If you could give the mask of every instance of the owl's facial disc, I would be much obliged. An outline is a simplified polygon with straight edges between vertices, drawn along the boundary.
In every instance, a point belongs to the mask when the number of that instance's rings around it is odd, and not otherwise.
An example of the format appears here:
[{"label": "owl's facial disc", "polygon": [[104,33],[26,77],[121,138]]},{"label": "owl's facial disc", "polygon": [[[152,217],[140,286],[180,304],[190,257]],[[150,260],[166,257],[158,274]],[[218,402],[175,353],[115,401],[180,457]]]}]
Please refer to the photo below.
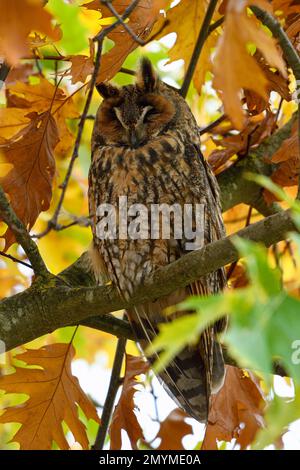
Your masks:
[{"label": "owl's facial disc", "polygon": [[157,113],[153,107],[149,105],[142,108],[140,115],[138,116],[136,120],[130,122],[126,122],[123,115],[122,116],[122,111],[118,106],[113,109],[118,120],[124,129],[129,146],[133,148],[137,148],[142,145],[145,141],[147,137],[146,126],[151,116]]}]

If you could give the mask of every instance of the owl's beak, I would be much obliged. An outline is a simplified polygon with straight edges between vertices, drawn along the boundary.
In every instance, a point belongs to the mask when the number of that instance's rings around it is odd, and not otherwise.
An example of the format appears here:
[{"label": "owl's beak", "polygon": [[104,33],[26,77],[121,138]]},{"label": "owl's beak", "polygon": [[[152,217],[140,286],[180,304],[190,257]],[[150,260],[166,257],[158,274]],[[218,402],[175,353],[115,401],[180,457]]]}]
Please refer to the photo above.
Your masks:
[{"label": "owl's beak", "polygon": [[130,131],[129,138],[130,144],[132,148],[136,148],[139,147],[140,141],[139,135],[138,134],[136,130],[137,129],[134,129]]}]

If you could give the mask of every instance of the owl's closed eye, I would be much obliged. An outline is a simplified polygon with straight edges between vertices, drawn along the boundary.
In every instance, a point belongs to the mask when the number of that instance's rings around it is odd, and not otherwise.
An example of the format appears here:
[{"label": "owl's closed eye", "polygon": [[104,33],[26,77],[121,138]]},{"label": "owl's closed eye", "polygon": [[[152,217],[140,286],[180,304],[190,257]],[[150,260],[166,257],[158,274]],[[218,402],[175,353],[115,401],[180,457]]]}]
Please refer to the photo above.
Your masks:
[{"label": "owl's closed eye", "polygon": [[136,84],[120,88],[120,89],[110,84],[101,83],[96,88],[104,99],[98,111],[95,129],[102,139],[102,144],[128,146],[132,148],[136,148],[146,144],[149,140],[162,132],[170,123],[174,117],[176,111],[174,104],[164,93],[166,86],[162,84],[153,70],[150,62],[146,58],[142,62],[139,75]]}]

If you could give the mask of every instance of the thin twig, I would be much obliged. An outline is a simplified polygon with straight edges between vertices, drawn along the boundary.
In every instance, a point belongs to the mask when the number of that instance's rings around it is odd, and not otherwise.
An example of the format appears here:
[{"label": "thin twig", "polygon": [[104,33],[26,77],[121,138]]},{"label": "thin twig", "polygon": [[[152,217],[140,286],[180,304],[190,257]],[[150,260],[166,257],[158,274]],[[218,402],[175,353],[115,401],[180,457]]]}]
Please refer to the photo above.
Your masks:
[{"label": "thin twig", "polygon": [[137,36],[128,25],[124,21],[122,17],[117,11],[114,7],[111,2],[111,0],[101,0],[101,3],[107,6],[107,7],[111,12],[119,21],[119,22],[134,40],[136,42],[140,45],[145,45],[145,41],[144,41]]},{"label": "thin twig", "polygon": [[222,16],[222,17],[218,19],[218,20],[211,24],[208,30],[208,35],[209,35],[224,23],[225,17],[226,16]]},{"label": "thin twig", "polygon": [[21,264],[29,268],[33,269],[31,265],[30,264],[23,261],[13,256],[2,251],[0,251],[0,256],[4,257],[13,261],[13,262]]},{"label": "thin twig", "polygon": [[94,450],[102,450],[104,445],[107,434],[111,416],[115,400],[120,384],[120,375],[125,351],[126,343],[126,338],[120,338],[117,343],[117,345],[112,371],[109,386],[104,405],[103,410],[101,417],[101,423],[99,427],[95,442],[92,448]]},{"label": "thin twig", "polygon": [[21,246],[26,254],[30,262],[32,268],[37,276],[39,275],[41,276],[48,277],[49,273],[43,260],[35,243],[30,236],[25,227],[21,221],[17,216],[10,204],[4,192],[2,187],[0,185],[0,212],[1,218],[8,226],[13,232],[15,236],[17,241]]},{"label": "thin twig", "polygon": [[184,80],[183,84],[180,91],[180,93],[185,99],[191,82],[199,59],[203,46],[207,38],[209,31],[210,24],[216,7],[219,0],[210,0],[209,7],[208,5],[207,11],[200,29],[199,35],[196,43],[194,49]]},{"label": "thin twig", "polygon": [[221,115],[221,116],[211,123],[205,127],[200,129],[200,134],[201,136],[205,134],[206,133],[210,132],[216,127],[224,121],[227,117],[226,115]]},{"label": "thin twig", "polygon": [[116,27],[127,19],[138,4],[140,0],[133,0],[131,4],[127,7],[123,14],[116,22],[102,30],[96,37],[95,35],[94,41],[98,41],[101,37],[103,38],[116,28]]},{"label": "thin twig", "polygon": [[136,72],[132,70],[127,68],[121,67],[122,68],[118,71],[120,72],[128,75],[135,76],[136,76]]}]

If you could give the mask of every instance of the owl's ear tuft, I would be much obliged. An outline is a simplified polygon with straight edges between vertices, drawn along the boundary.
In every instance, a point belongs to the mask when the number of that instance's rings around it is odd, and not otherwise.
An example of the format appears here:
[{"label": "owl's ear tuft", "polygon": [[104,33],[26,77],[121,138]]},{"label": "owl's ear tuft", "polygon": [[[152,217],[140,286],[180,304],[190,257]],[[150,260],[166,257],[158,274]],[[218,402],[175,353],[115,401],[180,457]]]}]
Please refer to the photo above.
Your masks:
[{"label": "owl's ear tuft", "polygon": [[140,68],[137,77],[137,85],[141,88],[146,92],[149,93],[153,92],[157,89],[159,80],[157,75],[149,59],[145,57],[144,57],[141,62]]},{"label": "owl's ear tuft", "polygon": [[116,87],[108,83],[103,83],[103,82],[96,85],[96,88],[100,95],[105,99],[110,98],[114,98],[119,96],[119,92],[120,92],[119,88]]}]

